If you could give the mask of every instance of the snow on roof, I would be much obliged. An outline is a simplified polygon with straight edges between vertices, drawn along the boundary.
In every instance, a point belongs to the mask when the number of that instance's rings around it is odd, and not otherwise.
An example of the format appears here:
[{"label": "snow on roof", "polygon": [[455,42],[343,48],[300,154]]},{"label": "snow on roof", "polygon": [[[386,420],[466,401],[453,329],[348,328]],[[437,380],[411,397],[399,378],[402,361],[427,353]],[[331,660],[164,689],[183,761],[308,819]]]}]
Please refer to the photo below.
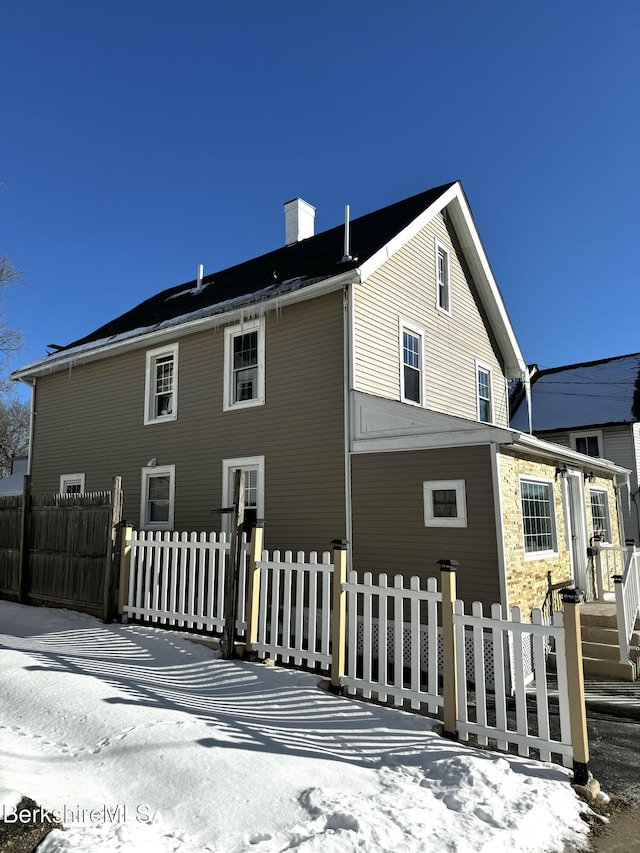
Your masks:
[{"label": "snow on roof", "polygon": [[[531,389],[533,429],[537,432],[546,430],[567,429],[634,422],[640,420],[640,353],[576,364],[541,371],[533,376]],[[511,421],[512,428],[527,431],[527,404],[523,399]]]}]

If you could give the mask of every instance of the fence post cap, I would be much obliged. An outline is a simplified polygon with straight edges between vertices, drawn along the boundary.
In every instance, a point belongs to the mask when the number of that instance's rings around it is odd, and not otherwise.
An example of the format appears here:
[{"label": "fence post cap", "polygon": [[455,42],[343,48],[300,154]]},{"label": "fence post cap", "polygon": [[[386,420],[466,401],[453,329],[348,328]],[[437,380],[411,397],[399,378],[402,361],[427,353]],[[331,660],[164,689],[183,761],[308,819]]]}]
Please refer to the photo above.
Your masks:
[{"label": "fence post cap", "polygon": [[625,546],[635,546],[636,542],[634,538],[629,538],[625,539]]},{"label": "fence post cap", "polygon": [[259,528],[264,528],[265,523],[264,519],[256,519],[254,523],[254,527]]},{"label": "fence post cap", "polygon": [[615,584],[621,584],[623,581],[623,576],[621,575],[615,575],[611,577]]},{"label": "fence post cap", "polygon": [[560,591],[561,599],[563,603],[570,604],[580,604],[580,598],[576,589],[574,588],[566,588],[561,590]]},{"label": "fence post cap", "polygon": [[437,561],[441,571],[455,572],[459,565],[458,561],[450,559],[442,559]]},{"label": "fence post cap", "polygon": [[347,550],[347,540],[343,539],[334,539],[331,543],[334,550]]}]

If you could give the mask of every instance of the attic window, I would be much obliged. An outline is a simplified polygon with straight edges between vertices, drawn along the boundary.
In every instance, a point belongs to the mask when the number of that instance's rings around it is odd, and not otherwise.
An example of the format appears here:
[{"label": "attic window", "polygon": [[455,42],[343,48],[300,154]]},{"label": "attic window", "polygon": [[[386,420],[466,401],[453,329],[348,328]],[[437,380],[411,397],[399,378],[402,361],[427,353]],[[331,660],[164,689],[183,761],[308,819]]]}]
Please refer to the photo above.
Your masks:
[{"label": "attic window", "polygon": [[448,248],[436,239],[435,248],[436,272],[436,291],[437,299],[436,304],[438,309],[444,313],[451,314],[451,297],[450,274],[450,253]]}]

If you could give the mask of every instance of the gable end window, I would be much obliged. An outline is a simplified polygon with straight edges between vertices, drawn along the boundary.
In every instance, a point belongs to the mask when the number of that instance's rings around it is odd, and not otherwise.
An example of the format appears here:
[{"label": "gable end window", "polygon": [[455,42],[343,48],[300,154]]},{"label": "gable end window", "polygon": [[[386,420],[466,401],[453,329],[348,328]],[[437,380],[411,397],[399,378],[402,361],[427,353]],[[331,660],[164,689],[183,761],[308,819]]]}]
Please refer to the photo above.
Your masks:
[{"label": "gable end window", "polygon": [[145,408],[145,424],[177,420],[178,343],[169,347],[148,351],[146,357]]},{"label": "gable end window", "polygon": [[439,310],[447,314],[451,314],[451,294],[450,271],[450,253],[448,248],[436,239],[435,246],[436,276],[436,305]]},{"label": "gable end window", "polygon": [[525,554],[536,558],[543,557],[557,553],[557,544],[553,486],[551,481],[524,480],[520,481],[521,503]]},{"label": "gable end window", "polygon": [[225,329],[224,376],[224,410],[250,407],[265,404],[265,366],[264,323],[263,319],[245,322]]},{"label": "gable end window", "polygon": [[493,406],[492,383],[492,375],[491,368],[476,362],[477,392],[477,404],[478,420],[485,423],[493,423]]},{"label": "gable end window", "polygon": [[427,481],[423,483],[424,523],[426,527],[467,527],[467,516],[465,486],[465,480],[451,480],[449,481]]},{"label": "gable end window", "polygon": [[141,502],[140,522],[143,529],[162,530],[172,530],[174,521],[175,469],[174,465],[159,467],[146,467],[142,469]]},{"label": "gable end window", "polygon": [[576,451],[592,457],[601,457],[603,454],[603,444],[602,431],[597,430],[588,432],[574,432],[569,435],[571,445]]},{"label": "gable end window", "polygon": [[424,382],[423,378],[424,340],[423,333],[416,328],[400,322],[400,358],[401,368],[400,379],[401,401],[424,406]]}]

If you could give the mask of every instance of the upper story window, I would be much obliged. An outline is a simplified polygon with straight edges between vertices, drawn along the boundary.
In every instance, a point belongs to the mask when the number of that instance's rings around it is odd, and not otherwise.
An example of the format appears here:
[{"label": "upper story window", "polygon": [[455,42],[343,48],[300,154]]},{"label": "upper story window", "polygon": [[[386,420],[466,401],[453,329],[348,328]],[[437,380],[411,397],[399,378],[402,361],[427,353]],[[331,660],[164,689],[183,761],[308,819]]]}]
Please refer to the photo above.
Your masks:
[{"label": "upper story window", "polygon": [[419,405],[424,405],[423,357],[424,349],[424,336],[420,330],[402,322],[400,324],[401,400],[407,402]]},{"label": "upper story window", "polygon": [[146,467],[142,469],[141,502],[140,522],[142,528],[147,529],[172,530],[174,521],[175,465],[168,466]]},{"label": "upper story window", "polygon": [[611,542],[611,534],[608,505],[608,494],[606,489],[592,489],[589,490],[593,535],[598,535],[606,542]]},{"label": "upper story window", "polygon": [[82,494],[85,490],[85,473],[77,473],[73,474],[60,475],[60,494]]},{"label": "upper story window", "polygon": [[178,347],[178,343],[173,345],[146,352],[145,416],[145,424],[155,423],[176,420],[177,414]]},{"label": "upper story window", "polygon": [[592,457],[601,457],[603,454],[603,439],[601,430],[574,432],[569,434],[570,441],[572,448],[579,452]]},{"label": "upper story window", "polygon": [[262,405],[265,401],[265,365],[264,320],[252,320],[225,329],[224,376],[224,410]]},{"label": "upper story window", "polygon": [[451,309],[450,261],[450,253],[448,248],[437,239],[435,245],[436,273],[437,308],[444,313],[451,314]]},{"label": "upper story window", "polygon": [[478,420],[487,423],[493,423],[493,404],[492,381],[492,373],[490,368],[480,363],[476,362],[477,392],[477,404]]},{"label": "upper story window", "polygon": [[549,481],[522,479],[520,484],[525,554],[537,558],[553,555],[557,553],[557,542],[554,506],[553,483]]}]

